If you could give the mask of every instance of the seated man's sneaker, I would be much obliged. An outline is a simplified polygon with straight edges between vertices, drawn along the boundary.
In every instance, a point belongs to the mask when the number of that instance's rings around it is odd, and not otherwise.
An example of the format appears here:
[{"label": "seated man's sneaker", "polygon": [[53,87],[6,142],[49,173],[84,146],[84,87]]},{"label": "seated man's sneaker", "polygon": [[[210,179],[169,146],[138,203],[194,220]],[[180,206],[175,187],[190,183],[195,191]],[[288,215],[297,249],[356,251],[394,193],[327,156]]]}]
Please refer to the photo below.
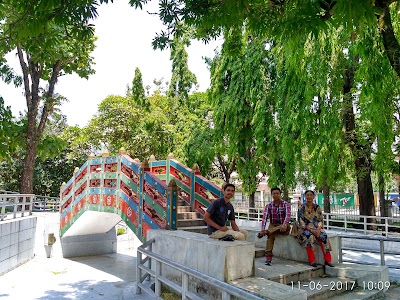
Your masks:
[{"label": "seated man's sneaker", "polygon": [[270,260],[266,260],[265,263],[265,265],[270,266],[271,265],[271,261]]},{"label": "seated man's sneaker", "polygon": [[228,235],[225,236],[219,239],[219,240],[224,241],[234,241],[235,239],[233,236],[228,234]]}]

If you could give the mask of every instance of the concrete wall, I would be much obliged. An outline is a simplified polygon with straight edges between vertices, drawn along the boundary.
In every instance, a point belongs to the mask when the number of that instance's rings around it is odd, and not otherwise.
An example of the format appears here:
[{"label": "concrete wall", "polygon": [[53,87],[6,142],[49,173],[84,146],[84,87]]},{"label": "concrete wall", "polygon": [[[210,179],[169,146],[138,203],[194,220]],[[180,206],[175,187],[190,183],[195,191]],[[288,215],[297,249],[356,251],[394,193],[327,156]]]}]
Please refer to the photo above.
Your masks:
[{"label": "concrete wall", "polygon": [[115,228],[113,228],[105,233],[90,234],[86,235],[68,236],[61,238],[61,242],[62,254],[64,258],[84,256],[91,256],[98,255],[109,254],[113,253],[117,251],[116,246],[117,237]]},{"label": "concrete wall", "polygon": [[0,275],[5,273],[22,264],[28,261],[34,257],[35,237],[37,218],[33,216],[28,217],[24,217],[0,222]]}]

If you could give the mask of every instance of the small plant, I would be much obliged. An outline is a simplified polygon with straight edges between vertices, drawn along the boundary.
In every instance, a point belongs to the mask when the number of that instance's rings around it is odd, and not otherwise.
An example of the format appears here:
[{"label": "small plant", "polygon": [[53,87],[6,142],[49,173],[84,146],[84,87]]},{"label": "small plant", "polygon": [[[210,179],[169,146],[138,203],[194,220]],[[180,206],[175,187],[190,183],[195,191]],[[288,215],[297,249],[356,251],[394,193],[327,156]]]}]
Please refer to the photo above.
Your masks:
[{"label": "small plant", "polygon": [[121,227],[117,229],[117,236],[121,235],[126,233],[126,229]]}]

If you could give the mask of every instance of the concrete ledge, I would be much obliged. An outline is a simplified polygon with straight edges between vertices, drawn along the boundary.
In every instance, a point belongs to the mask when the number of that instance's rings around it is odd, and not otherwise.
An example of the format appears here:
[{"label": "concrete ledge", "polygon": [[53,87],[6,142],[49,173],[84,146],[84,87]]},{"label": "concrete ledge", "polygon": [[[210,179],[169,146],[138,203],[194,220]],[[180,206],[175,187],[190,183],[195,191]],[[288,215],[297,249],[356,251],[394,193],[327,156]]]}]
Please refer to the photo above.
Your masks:
[{"label": "concrete ledge", "polygon": [[389,269],[387,266],[383,266],[351,264],[340,264],[333,268],[326,268],[326,274],[330,276],[344,278],[348,278],[356,280],[357,285],[364,288],[368,285],[368,282],[376,283],[379,282],[389,282]]},{"label": "concrete ledge", "polygon": [[[308,259],[305,247],[299,244],[296,238],[290,235],[278,235],[275,240],[273,252],[274,256],[291,260],[304,262],[308,263]],[[259,240],[256,236],[260,229],[254,230],[248,230],[248,228],[245,228],[249,233],[248,241],[254,241],[256,247],[265,249],[267,238],[268,237],[264,237]],[[332,255],[332,262],[337,265],[338,262],[338,252],[339,254],[338,245],[338,238],[336,235],[328,234],[330,241],[332,249],[331,253]],[[316,262],[324,265],[324,259],[323,254],[319,245],[315,245],[314,249],[315,251]]]},{"label": "concrete ledge", "polygon": [[[150,230],[148,233],[148,239],[154,238],[156,242],[152,245],[152,251],[174,261],[201,272],[213,277],[227,282],[233,280],[248,277],[254,275],[254,255],[255,249],[254,244],[246,241],[240,241],[226,242],[213,239],[206,235],[184,231]],[[162,270],[163,276],[174,277],[180,277],[180,272],[177,272],[171,268],[166,267]]]},{"label": "concrete ledge", "polygon": [[252,277],[254,278],[249,278],[232,281],[231,284],[248,291],[256,295],[266,299],[275,300],[307,300],[307,291],[295,288],[290,285],[281,284],[277,282],[271,281],[264,278],[256,277]]}]

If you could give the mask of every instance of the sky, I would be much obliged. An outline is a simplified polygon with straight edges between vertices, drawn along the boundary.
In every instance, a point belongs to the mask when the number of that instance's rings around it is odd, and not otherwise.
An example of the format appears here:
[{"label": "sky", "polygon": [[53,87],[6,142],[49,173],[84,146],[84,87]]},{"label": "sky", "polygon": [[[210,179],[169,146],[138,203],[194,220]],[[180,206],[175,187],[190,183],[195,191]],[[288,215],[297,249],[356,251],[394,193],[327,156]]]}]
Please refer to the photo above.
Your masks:
[{"label": "sky", "polygon": [[[157,10],[157,1],[152,1],[141,11],[130,7],[127,0],[101,5],[98,9],[99,17],[94,21],[97,39],[96,48],[93,53],[96,73],[90,76],[88,80],[80,78],[74,74],[60,77],[54,91],[67,98],[68,102],[62,104],[61,110],[67,117],[68,124],[83,127],[97,111],[98,104],[109,95],[126,95],[127,84],[131,85],[136,67],[142,72],[143,84],[154,86],[153,79],[159,79],[163,77],[165,81],[170,81],[171,75],[171,66],[169,49],[163,51],[159,50],[153,50],[151,43],[157,32],[160,32],[163,26],[157,15],[149,15],[147,11],[153,12]],[[193,41],[188,50],[188,61],[189,69],[196,75],[200,91],[204,91],[210,86],[210,78],[208,68],[204,61],[203,57],[214,57],[214,49],[221,45],[221,41],[217,40],[207,45],[200,41]],[[22,87],[16,88],[11,84],[7,85],[0,81],[0,94],[3,98],[6,106],[11,106],[14,116],[18,116],[19,112],[27,109]],[[10,53],[7,58],[18,73],[21,73],[19,63],[14,53]]]}]

